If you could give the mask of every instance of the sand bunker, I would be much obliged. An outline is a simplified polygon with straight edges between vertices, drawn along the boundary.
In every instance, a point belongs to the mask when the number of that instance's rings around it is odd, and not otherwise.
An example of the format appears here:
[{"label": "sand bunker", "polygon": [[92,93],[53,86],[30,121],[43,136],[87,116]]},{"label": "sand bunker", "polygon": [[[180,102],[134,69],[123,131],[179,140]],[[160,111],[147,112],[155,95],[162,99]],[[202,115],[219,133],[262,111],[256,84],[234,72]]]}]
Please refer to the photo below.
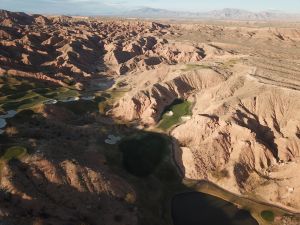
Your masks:
[{"label": "sand bunker", "polygon": [[12,118],[18,113],[14,110],[11,110],[7,111],[5,115],[0,115],[0,118],[3,119],[7,119]]},{"label": "sand bunker", "polygon": [[5,119],[0,118],[0,129],[5,127],[7,123]]},{"label": "sand bunker", "polygon": [[108,136],[107,140],[106,138],[104,142],[108,144],[113,145],[117,144],[121,139],[121,137],[112,135],[108,135]]}]

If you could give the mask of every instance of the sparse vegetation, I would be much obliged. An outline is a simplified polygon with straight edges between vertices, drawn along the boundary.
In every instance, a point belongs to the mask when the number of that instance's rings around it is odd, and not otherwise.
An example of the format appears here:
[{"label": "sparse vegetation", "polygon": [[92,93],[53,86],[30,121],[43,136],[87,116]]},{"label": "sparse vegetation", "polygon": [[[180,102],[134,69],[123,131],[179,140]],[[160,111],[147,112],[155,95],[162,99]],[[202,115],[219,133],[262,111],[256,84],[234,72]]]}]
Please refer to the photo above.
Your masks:
[{"label": "sparse vegetation", "polygon": [[192,70],[205,69],[210,69],[211,67],[207,65],[197,64],[186,64],[186,68],[182,69],[183,73],[184,72]]},{"label": "sparse vegetation", "polygon": [[229,178],[230,174],[229,176],[229,173],[227,169],[223,169],[219,171],[217,170],[213,172],[212,173],[212,174],[215,178],[219,180],[225,178]]},{"label": "sparse vegetation", "polygon": [[235,67],[233,66],[239,62],[239,60],[237,59],[231,59],[227,61],[226,60],[223,64],[222,62],[222,67],[225,69],[229,69],[233,67]]}]

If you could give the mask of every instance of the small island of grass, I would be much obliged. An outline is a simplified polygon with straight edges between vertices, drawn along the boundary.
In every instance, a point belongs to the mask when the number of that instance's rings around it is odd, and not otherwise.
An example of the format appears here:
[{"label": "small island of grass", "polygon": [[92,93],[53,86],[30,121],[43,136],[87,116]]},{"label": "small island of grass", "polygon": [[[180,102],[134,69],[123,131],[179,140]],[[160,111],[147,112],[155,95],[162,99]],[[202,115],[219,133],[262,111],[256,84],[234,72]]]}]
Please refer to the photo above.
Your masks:
[{"label": "small island of grass", "polygon": [[273,212],[268,210],[263,211],[261,212],[261,216],[264,220],[269,222],[273,222],[275,218],[275,216]]},{"label": "small island of grass", "polygon": [[167,130],[176,124],[180,122],[183,116],[186,116],[191,115],[191,107],[192,103],[188,101],[180,99],[176,99],[172,104],[165,109],[161,120],[158,126],[159,128],[163,130]]},{"label": "small island of grass", "polygon": [[15,146],[8,148],[5,152],[0,159],[2,161],[10,161],[12,159],[17,159],[21,157],[27,153],[27,152],[26,148],[25,148],[21,146]]}]

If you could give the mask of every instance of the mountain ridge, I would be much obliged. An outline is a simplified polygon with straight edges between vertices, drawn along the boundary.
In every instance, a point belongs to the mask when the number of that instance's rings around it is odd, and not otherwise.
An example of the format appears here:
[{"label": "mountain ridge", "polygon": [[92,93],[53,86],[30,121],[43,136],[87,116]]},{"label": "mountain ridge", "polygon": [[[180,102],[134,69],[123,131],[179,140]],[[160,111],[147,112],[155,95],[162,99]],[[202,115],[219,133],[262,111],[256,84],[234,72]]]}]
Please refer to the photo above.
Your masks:
[{"label": "mountain ridge", "polygon": [[300,19],[300,14],[295,14],[283,12],[275,11],[266,11],[254,12],[241,9],[229,8],[225,8],[220,10],[216,10],[199,12],[179,11],[175,11],[163,9],[147,7],[143,7],[138,9],[127,11],[121,14],[126,17],[149,18],[168,18],[191,19],[206,19],[229,20],[277,20],[286,19],[290,20],[295,19]]}]

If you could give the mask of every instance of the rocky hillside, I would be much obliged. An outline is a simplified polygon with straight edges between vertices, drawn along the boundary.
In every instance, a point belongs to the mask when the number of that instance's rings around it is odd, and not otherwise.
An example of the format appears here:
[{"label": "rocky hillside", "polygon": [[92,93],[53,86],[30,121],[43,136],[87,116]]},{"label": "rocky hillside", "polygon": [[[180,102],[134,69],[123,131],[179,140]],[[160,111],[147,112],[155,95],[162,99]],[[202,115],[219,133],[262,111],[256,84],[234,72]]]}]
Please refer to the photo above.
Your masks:
[{"label": "rocky hillside", "polygon": [[[176,99],[186,99],[194,103],[192,117],[182,124],[175,126],[171,132],[175,145],[179,148],[175,151],[176,159],[185,177],[194,180],[206,180],[211,181],[235,193],[275,204],[299,211],[300,205],[299,192],[300,194],[299,177],[294,171],[299,170],[300,144],[299,129],[300,119],[298,111],[300,110],[299,93],[300,87],[299,78],[299,62],[297,58],[299,50],[299,30],[254,28],[211,27],[211,34],[208,27],[199,25],[199,31],[196,25],[181,25],[182,38],[192,37],[193,42],[207,38],[214,39],[214,44],[202,45],[206,56],[200,63],[174,66],[161,66],[158,70],[131,75],[124,79],[131,85],[131,90],[118,101],[109,113],[117,118],[129,121],[138,121],[146,127],[155,126],[160,120],[165,109]],[[269,40],[269,47],[264,44],[264,40]],[[274,47],[279,45],[285,46],[275,50]],[[254,35],[248,36],[252,31]],[[235,40],[234,45],[230,40]]]},{"label": "rocky hillside", "polygon": [[109,20],[107,21],[87,20],[81,21],[75,18],[67,17],[44,17],[40,15],[29,15],[22,13],[13,13],[2,10],[0,20],[1,27],[0,34],[1,39],[0,46],[0,70],[2,74],[9,74],[14,76],[27,77],[47,81],[61,85],[75,85],[79,88],[93,79],[105,76],[114,76],[121,75],[134,70],[146,70],[155,68],[158,64],[175,64],[180,62],[199,61],[204,57],[202,49],[187,44],[178,46],[177,43],[173,43],[161,37],[166,34],[173,32],[167,29],[171,27],[157,23],[132,21],[134,22]]}]

